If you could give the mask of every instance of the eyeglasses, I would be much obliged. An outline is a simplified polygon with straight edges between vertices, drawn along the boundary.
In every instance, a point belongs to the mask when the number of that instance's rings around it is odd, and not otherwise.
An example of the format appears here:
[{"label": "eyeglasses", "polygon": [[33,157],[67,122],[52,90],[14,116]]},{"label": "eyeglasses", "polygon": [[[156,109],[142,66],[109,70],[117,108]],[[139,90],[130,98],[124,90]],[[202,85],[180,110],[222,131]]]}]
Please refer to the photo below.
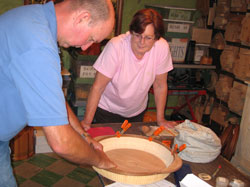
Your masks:
[{"label": "eyeglasses", "polygon": [[137,41],[141,41],[143,38],[145,42],[150,42],[154,40],[156,38],[152,36],[142,36],[142,35],[137,33],[133,33],[133,35]]}]

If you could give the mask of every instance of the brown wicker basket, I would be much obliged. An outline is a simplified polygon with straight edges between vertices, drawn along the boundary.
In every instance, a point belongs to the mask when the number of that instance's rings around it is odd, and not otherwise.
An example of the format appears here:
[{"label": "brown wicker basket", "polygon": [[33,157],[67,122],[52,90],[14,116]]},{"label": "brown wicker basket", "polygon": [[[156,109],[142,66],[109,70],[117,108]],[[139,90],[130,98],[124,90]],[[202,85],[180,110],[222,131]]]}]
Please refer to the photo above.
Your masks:
[{"label": "brown wicker basket", "polygon": [[[115,136],[109,136],[103,137],[96,139],[104,146],[104,151],[112,161],[118,165],[119,167],[107,170],[93,167],[99,174],[111,180],[127,184],[142,185],[147,184],[154,183],[163,179],[167,177],[170,173],[175,171],[179,169],[182,165],[182,161],[176,154],[172,155],[170,150],[163,144],[157,140],[149,141],[147,137],[136,135],[122,135],[119,139]],[[113,154],[115,157],[110,156]]]}]

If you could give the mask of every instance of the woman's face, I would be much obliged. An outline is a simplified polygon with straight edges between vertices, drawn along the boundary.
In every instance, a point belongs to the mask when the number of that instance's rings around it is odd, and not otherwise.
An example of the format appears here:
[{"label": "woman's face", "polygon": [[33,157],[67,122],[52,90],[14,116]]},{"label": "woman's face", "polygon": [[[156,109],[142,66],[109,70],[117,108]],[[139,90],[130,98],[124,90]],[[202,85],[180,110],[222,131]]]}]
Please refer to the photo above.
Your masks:
[{"label": "woman's face", "polygon": [[139,34],[134,32],[130,34],[132,34],[131,41],[131,47],[133,52],[138,59],[142,59],[145,53],[149,51],[153,46],[156,40],[155,39],[154,28],[152,24],[150,24],[146,26],[145,31],[141,34]]}]

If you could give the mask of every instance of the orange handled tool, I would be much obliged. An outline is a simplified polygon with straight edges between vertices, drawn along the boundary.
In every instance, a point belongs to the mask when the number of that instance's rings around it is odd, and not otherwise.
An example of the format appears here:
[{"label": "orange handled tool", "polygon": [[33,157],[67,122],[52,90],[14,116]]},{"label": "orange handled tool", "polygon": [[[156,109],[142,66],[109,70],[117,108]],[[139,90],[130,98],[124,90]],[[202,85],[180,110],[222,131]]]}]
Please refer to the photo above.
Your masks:
[{"label": "orange handled tool", "polygon": [[186,144],[183,144],[178,148],[177,153],[179,153],[180,152],[186,148]]},{"label": "orange handled tool", "polygon": [[171,152],[172,155],[177,152],[178,146],[178,144],[175,144],[175,145]]},{"label": "orange handled tool", "polygon": [[153,140],[153,137],[157,136],[166,128],[163,126],[161,126],[155,130],[153,134],[153,136],[151,136],[148,138],[150,142],[151,141]]},{"label": "orange handled tool", "polygon": [[128,125],[128,120],[125,120],[121,126],[122,130],[125,126],[126,128],[127,123]]},{"label": "orange handled tool", "polygon": [[124,134],[125,131],[127,131],[127,129],[131,127],[131,123],[128,123],[128,121],[126,119],[121,126],[122,130],[121,131],[117,131],[116,134],[116,135],[118,138],[123,134]]},{"label": "orange handled tool", "polygon": [[178,153],[185,149],[186,148],[186,144],[182,144],[178,149],[178,144],[175,144],[174,148],[173,148],[171,153],[173,156],[174,153]]}]

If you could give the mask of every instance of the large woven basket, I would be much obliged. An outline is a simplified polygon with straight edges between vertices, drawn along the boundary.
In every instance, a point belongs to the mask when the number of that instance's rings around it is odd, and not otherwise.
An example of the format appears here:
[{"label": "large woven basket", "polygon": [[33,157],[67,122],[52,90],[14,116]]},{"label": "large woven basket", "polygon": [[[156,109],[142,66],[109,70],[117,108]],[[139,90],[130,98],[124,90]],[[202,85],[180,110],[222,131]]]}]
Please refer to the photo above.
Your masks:
[{"label": "large woven basket", "polygon": [[[107,153],[108,151],[122,149],[129,149],[147,152],[145,154],[149,153],[161,160],[164,165],[157,172],[156,170],[152,171],[149,169],[145,169],[144,171],[135,173],[131,171],[131,173],[120,170],[116,168],[107,170],[98,168],[93,166],[93,169],[101,175],[111,180],[126,184],[141,185],[154,183],[163,179],[167,177],[170,173],[175,171],[179,169],[182,165],[182,161],[176,154],[172,155],[170,150],[167,147],[157,140],[149,141],[147,137],[136,135],[132,135],[126,134],[128,135],[123,135],[119,138],[112,136],[102,137],[97,139],[103,146],[105,152]],[[124,164],[128,163],[131,156],[123,160]]]}]

